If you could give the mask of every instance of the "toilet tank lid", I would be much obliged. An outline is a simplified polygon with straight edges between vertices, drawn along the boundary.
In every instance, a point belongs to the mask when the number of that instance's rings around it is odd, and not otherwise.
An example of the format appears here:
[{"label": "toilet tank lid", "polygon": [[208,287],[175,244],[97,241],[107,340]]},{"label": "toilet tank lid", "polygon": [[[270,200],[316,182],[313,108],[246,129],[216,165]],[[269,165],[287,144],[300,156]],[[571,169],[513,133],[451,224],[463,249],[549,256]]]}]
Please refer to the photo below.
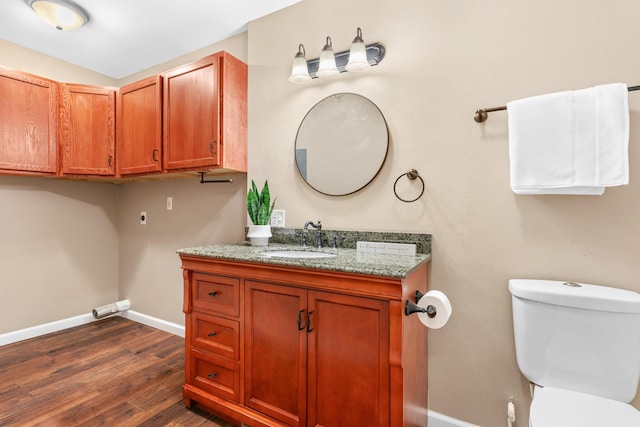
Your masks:
[{"label": "toilet tank lid", "polygon": [[510,279],[509,284],[509,290],[511,294],[519,298],[549,304],[593,310],[626,313],[640,313],[640,294],[632,291],[610,287],[571,282],[544,280],[520,279]]}]

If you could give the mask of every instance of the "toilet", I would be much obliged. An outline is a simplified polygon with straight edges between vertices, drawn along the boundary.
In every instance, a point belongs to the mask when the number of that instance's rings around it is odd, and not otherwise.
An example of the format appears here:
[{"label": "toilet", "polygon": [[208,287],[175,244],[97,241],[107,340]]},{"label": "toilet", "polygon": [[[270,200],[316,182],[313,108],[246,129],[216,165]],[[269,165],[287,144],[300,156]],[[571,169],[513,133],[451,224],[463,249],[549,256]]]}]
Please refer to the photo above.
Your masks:
[{"label": "toilet", "polygon": [[513,279],[508,282],[512,298],[513,322],[517,363],[521,372],[533,385],[533,397],[530,409],[529,427],[640,427],[640,412],[629,404],[637,394],[640,375],[640,294],[631,291],[602,286],[560,281]]}]

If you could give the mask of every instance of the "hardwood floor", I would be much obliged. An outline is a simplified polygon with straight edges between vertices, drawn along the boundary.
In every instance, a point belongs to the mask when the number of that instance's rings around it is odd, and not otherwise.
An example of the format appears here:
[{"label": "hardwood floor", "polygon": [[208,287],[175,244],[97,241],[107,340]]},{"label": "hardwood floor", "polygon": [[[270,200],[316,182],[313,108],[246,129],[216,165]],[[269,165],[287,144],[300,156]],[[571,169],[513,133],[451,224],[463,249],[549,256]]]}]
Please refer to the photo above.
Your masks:
[{"label": "hardwood floor", "polygon": [[185,408],[181,393],[181,387],[184,381],[184,342],[183,338],[116,316],[78,327],[0,347],[0,426],[97,426],[101,425],[122,426],[198,426],[227,427],[231,425],[203,411]]}]

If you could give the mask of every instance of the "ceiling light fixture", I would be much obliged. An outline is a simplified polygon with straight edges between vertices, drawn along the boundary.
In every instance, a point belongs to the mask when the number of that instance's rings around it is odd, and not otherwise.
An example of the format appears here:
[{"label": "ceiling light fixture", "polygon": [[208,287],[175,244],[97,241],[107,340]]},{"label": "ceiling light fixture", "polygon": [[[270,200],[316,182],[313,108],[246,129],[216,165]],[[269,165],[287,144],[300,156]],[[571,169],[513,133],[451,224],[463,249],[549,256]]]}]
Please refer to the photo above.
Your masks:
[{"label": "ceiling light fixture", "polygon": [[332,43],[330,36],[326,38],[326,43],[321,53],[321,57],[306,62],[304,46],[300,44],[299,49],[294,58],[291,75],[288,80],[292,83],[303,83],[315,78],[331,76],[346,72],[362,71],[378,64],[384,58],[385,50],[383,46],[377,43],[369,45],[365,45],[362,37],[362,32],[361,28],[357,28],[357,33],[352,43],[350,51],[341,52],[333,54]]},{"label": "ceiling light fixture", "polygon": [[27,3],[43,20],[57,29],[66,31],[76,29],[86,24],[89,20],[89,16],[84,10],[74,3],[68,0],[28,0]]}]

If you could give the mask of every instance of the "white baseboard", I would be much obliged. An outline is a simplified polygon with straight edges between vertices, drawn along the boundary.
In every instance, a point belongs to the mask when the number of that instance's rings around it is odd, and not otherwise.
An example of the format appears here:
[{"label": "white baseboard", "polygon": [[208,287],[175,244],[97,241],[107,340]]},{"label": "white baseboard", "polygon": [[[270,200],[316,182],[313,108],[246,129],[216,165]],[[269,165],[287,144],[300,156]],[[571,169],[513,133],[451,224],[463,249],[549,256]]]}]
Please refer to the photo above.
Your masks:
[{"label": "white baseboard", "polygon": [[3,334],[0,335],[0,346],[5,345],[24,340],[70,328],[89,323],[95,320],[91,312],[86,314],[77,316],[27,328]]},{"label": "white baseboard", "polygon": [[479,427],[478,425],[472,424],[459,420],[428,410],[428,426],[431,427]]},{"label": "white baseboard", "polygon": [[[91,313],[81,315],[27,328],[3,334],[0,334],[0,346],[9,344],[74,327],[93,322],[96,320]],[[181,337],[185,337],[185,327],[180,325],[130,310],[129,311],[117,314],[133,321],[147,325]]]},{"label": "white baseboard", "polygon": [[120,314],[120,315],[133,321],[147,325],[184,338],[185,336],[185,327],[181,325],[150,316],[131,310],[126,311]]}]

